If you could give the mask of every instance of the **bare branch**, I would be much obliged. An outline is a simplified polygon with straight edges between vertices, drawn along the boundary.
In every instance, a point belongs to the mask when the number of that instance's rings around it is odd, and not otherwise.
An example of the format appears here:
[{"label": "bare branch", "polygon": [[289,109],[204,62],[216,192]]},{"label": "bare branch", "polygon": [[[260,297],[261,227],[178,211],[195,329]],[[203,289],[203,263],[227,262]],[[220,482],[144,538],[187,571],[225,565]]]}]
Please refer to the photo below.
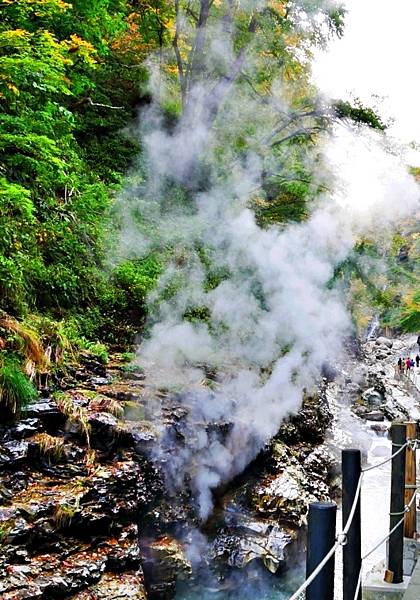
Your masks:
[{"label": "bare branch", "polygon": [[188,14],[195,22],[197,26],[198,23],[198,17],[196,13],[192,10],[190,6],[187,6],[185,9],[186,14]]},{"label": "bare branch", "polygon": [[206,38],[206,27],[212,2],[212,0],[200,0],[200,11],[196,28],[196,33],[192,48],[190,57],[189,72],[187,78],[187,94],[196,77],[196,76],[201,70],[202,57]]},{"label": "bare branch", "polygon": [[115,110],[122,110],[125,108],[122,106],[115,106],[101,103],[93,102],[91,98],[87,97],[88,98],[84,99],[86,103],[90,105],[90,106],[97,107],[105,108]]},{"label": "bare branch", "polygon": [[186,96],[186,84],[184,67],[178,43],[179,33],[179,0],[175,0],[176,20],[175,32],[174,37],[172,43],[174,50],[177,64],[180,83],[182,103],[183,107],[185,106]]},{"label": "bare branch", "polygon": [[[209,122],[213,122],[217,115],[220,106],[229,89],[237,78],[241,71],[245,60],[248,46],[244,45],[240,51],[232,66],[229,74],[221,77],[208,96]],[[257,21],[256,14],[254,14],[251,19],[248,28],[248,33],[255,33],[257,26]]]},{"label": "bare branch", "polygon": [[326,128],[321,126],[314,126],[307,128],[301,128],[290,133],[279,140],[277,140],[271,144],[271,147],[275,147],[280,145],[284,143],[289,140],[293,139],[306,137],[310,138],[314,133],[321,131],[326,131]]},{"label": "bare branch", "polygon": [[[274,128],[267,141],[269,141],[284,130],[295,122],[300,120],[304,120],[311,117],[325,118],[325,115],[316,109],[306,112],[302,111],[293,113],[283,122],[279,121],[279,125]],[[282,113],[286,116],[287,116],[287,113]]]}]

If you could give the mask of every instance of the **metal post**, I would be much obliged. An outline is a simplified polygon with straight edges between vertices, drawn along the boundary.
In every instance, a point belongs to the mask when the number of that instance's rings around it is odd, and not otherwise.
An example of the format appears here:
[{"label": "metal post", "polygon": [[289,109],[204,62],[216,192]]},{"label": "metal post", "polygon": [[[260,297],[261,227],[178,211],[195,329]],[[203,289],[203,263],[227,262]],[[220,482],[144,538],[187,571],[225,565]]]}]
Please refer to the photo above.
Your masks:
[{"label": "metal post", "polygon": [[[337,507],[335,503],[319,502],[309,504],[308,531],[306,574],[307,578],[312,573],[335,544],[336,528],[336,513]],[[308,587],[306,591],[306,600],[334,600],[334,574],[335,556],[333,555],[322,570]]]},{"label": "metal post", "polygon": [[[390,520],[390,531],[400,521],[403,515],[404,507],[405,477],[405,451],[403,450],[396,455],[392,460],[391,483]],[[388,547],[388,570],[392,576],[392,583],[399,583],[403,582],[403,566],[404,524],[403,523],[390,535]],[[396,453],[406,442],[406,425],[401,423],[394,423],[391,427],[392,449],[392,454]]]},{"label": "metal post", "polygon": [[[347,542],[343,549],[343,600],[361,600],[361,591],[360,589],[356,598],[355,594],[359,578],[362,561],[361,558],[361,525],[360,494],[359,496],[351,525],[347,535]],[[344,529],[350,514],[356,494],[361,473],[361,454],[360,450],[354,449],[342,450],[342,485],[343,489],[342,506],[342,521]]]},{"label": "metal post", "polygon": [[[405,504],[408,505],[412,499],[415,493],[416,481],[416,450],[407,447],[406,452],[405,481]],[[414,500],[410,507],[410,511],[406,515],[404,526],[404,536],[412,539],[415,537],[416,529],[416,503]],[[415,422],[406,422],[406,431],[407,439],[416,439],[417,435],[417,426]]]}]

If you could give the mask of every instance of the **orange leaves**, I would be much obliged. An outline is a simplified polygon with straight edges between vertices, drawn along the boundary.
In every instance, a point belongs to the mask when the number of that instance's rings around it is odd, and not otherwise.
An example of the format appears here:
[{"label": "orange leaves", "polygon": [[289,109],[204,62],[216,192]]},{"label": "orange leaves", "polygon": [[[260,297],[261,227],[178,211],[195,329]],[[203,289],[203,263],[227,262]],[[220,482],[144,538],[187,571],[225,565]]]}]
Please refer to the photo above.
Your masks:
[{"label": "orange leaves", "polygon": [[69,54],[76,54],[79,59],[81,58],[86,64],[93,66],[96,62],[96,58],[97,52],[94,47],[91,43],[86,41],[76,34],[72,34],[69,39],[62,42],[61,45],[66,49]]},{"label": "orange leaves", "polygon": [[269,0],[271,1],[267,4],[282,17],[286,17],[286,2],[279,0]]},{"label": "orange leaves", "polygon": [[149,52],[153,50],[154,44],[145,40],[140,29],[140,15],[137,13],[132,13],[126,18],[127,28],[119,37],[117,37],[114,41],[111,46],[114,51],[119,54],[128,61],[132,61],[133,59],[138,62],[144,59]]}]

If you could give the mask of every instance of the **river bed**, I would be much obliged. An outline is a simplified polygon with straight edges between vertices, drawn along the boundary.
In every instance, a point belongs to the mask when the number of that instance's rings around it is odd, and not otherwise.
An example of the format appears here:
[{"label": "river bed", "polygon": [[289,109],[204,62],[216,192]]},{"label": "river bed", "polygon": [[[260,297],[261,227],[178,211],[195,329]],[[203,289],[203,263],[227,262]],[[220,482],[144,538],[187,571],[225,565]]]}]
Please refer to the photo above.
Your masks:
[{"label": "river bed", "polygon": [[[352,412],[350,400],[338,393],[335,384],[331,384],[327,392],[330,408],[334,417],[333,425],[327,438],[326,443],[339,461],[342,449],[357,448],[361,450],[363,466],[371,466],[382,463],[391,455],[391,443],[386,432],[377,432],[372,429],[373,422],[361,419]],[[241,600],[287,600],[299,586],[304,577],[304,564],[300,569],[288,572],[282,577],[272,576],[261,569],[252,582],[247,579],[245,573],[237,575],[243,579],[232,589],[222,589],[218,586],[188,587],[180,587],[175,600],[237,600],[240,589]],[[361,495],[362,541],[362,556],[371,550],[386,534],[389,528],[390,477],[391,462],[387,462],[377,468],[370,470],[364,474]],[[386,558],[386,542],[383,542],[363,563],[363,581],[369,571]],[[335,599],[340,600],[342,596],[342,554],[340,550],[336,556],[336,588]],[[412,417],[417,417],[418,410],[413,401],[412,406],[407,406]],[[342,529],[340,506],[337,515],[337,532]],[[392,361],[385,366],[388,378],[392,379]]]}]

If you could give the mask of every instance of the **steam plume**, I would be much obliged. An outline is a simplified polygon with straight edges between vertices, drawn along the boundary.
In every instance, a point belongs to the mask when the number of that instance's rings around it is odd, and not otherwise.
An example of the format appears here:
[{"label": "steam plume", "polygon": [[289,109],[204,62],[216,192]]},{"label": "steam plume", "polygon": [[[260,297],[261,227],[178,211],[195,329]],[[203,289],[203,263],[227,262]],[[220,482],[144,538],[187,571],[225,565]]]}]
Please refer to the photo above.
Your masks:
[{"label": "steam plume", "polygon": [[[265,157],[264,144],[270,137],[276,118],[273,106],[262,106],[248,88],[234,86],[214,121],[208,101],[209,85],[201,81],[192,91],[194,109],[183,116],[171,132],[164,126],[154,105],[142,115],[142,138],[148,171],[145,183],[125,191],[124,205],[141,213],[148,223],[147,234],[128,220],[123,241],[131,254],[140,254],[158,247],[168,247],[172,256],[150,301],[151,318],[149,335],[138,350],[138,360],[146,369],[150,383],[182,393],[176,397],[187,409],[187,443],[180,444],[162,428],[161,454],[166,460],[168,478],[175,488],[189,481],[202,519],[207,517],[212,507],[212,490],[241,471],[276,432],[285,416],[299,407],[304,389],[315,387],[322,365],[339,357],[342,340],[352,328],[341,291],[329,285],[337,265],[351,254],[357,236],[388,227],[394,220],[408,215],[418,207],[419,189],[401,161],[387,151],[383,140],[365,129],[339,125],[324,142],[325,172],[319,173],[319,160],[313,168],[314,174],[334,191],[318,198],[308,219],[300,224],[260,228],[249,202],[261,191]],[[216,26],[211,32],[211,59],[231,63],[235,56],[222,29]],[[275,80],[272,91],[278,108],[288,111],[281,82]],[[211,369],[220,372],[214,390],[200,384]],[[207,316],[207,320],[185,320],[185,315],[198,306]],[[213,272],[222,274],[214,285],[209,285],[208,262]],[[234,150],[239,133],[245,140],[246,149]],[[211,423],[228,424],[224,435]]]}]

